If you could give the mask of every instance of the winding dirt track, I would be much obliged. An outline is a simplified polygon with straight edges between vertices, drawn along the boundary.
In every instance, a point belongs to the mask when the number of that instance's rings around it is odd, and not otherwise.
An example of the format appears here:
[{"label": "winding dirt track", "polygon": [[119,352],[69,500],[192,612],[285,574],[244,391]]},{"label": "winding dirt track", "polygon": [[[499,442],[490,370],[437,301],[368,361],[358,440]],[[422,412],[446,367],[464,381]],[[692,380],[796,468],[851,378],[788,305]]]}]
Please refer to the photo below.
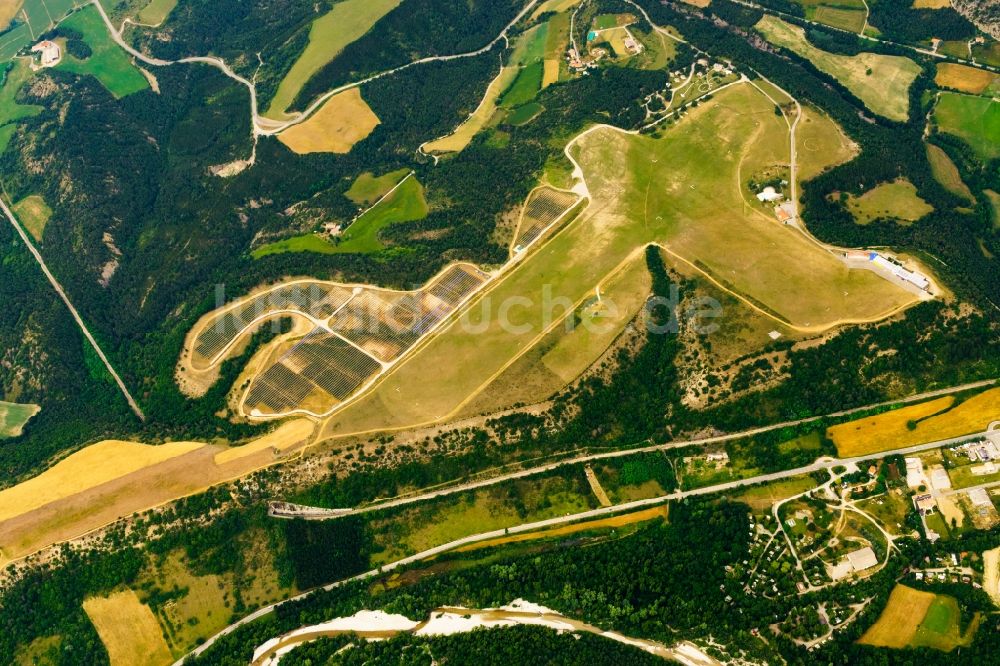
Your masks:
[{"label": "winding dirt track", "polygon": [[92,0],[92,4],[96,7],[114,41],[124,50],[138,60],[152,66],[166,66],[177,64],[202,63],[215,67],[248,89],[251,99],[251,111],[254,137],[275,135],[288,128],[304,121],[323,105],[329,98],[341,92],[405,70],[417,65],[435,62],[442,62],[478,56],[489,51],[501,40],[506,40],[507,34],[540,0],[530,0],[493,40],[477,50],[457,54],[424,57],[405,64],[332,89],[317,98],[304,110],[286,121],[278,121],[264,117],[258,111],[257,93],[255,83],[235,73],[222,58],[211,56],[193,56],[170,61],[150,57],[135,49],[122,38],[121,31],[116,29],[99,0]]}]

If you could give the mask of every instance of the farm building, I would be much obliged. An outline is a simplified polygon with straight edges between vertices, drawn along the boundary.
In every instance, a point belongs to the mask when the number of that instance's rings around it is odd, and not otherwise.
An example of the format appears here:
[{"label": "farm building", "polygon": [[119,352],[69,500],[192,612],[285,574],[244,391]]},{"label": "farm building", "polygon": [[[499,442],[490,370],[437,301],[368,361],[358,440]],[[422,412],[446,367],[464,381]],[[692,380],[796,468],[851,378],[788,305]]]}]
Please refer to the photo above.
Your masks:
[{"label": "farm building", "polygon": [[796,215],[795,212],[795,204],[791,200],[780,205],[775,208],[775,214],[780,222],[787,224],[795,220]]},{"label": "farm building", "polygon": [[40,53],[40,63],[41,67],[53,67],[61,60],[61,50],[58,44],[49,40],[44,40],[34,45],[31,49],[32,53]]},{"label": "farm building", "polygon": [[923,290],[928,290],[930,286],[930,281],[924,276],[918,273],[908,270],[901,265],[883,256],[876,252],[869,252],[869,259],[873,264],[888,271],[897,278],[914,285]]},{"label": "farm building", "polygon": [[865,547],[847,554],[847,557],[855,571],[860,572],[875,566],[878,564],[878,559],[871,547]]}]

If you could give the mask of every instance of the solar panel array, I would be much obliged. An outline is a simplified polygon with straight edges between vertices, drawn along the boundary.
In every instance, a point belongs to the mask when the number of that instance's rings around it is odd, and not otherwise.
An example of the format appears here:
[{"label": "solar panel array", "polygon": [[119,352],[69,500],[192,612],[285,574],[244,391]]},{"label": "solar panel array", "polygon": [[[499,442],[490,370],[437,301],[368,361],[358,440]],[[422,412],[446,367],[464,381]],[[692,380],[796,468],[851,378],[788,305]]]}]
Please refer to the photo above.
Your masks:
[{"label": "solar panel array", "polygon": [[417,292],[407,293],[367,292],[342,309],[330,322],[331,328],[383,361],[389,361],[397,357],[416,342],[424,334],[451,312],[486,280],[487,275],[470,267],[453,266],[430,286]]},{"label": "solar panel array", "polygon": [[563,192],[546,188],[537,191],[526,205],[516,243],[524,247],[539,237],[544,230],[569,208],[578,201],[577,195],[569,192]]},{"label": "solar panel array", "polygon": [[240,307],[219,316],[202,331],[195,342],[195,353],[204,359],[211,360],[254,321],[270,312],[285,310],[295,310],[309,314],[318,319],[326,319],[351,296],[351,290],[341,286],[312,283],[297,285],[291,285],[261,294]]},{"label": "solar panel array", "polygon": [[352,395],[381,370],[381,363],[395,359],[450,313],[488,279],[488,275],[470,266],[455,265],[449,268],[433,283],[421,290],[409,293],[365,289],[351,299],[352,290],[324,285],[322,290],[304,294],[282,289],[261,296],[266,299],[256,306],[252,303],[221,318],[218,325],[212,327],[199,337],[198,353],[213,355],[225,345],[217,343],[215,336],[223,340],[231,339],[260,313],[280,309],[296,309],[308,312],[318,319],[330,319],[328,324],[335,334],[318,327],[286,352],[251,384],[245,404],[263,414],[279,414],[305,407],[316,413],[326,412]]},{"label": "solar panel array", "polygon": [[247,405],[264,413],[282,413],[300,407],[306,398],[312,396],[316,403],[313,407],[325,411],[352,395],[358,388],[377,373],[381,367],[379,363],[334,334],[316,329],[293,347],[255,381],[247,397]]}]

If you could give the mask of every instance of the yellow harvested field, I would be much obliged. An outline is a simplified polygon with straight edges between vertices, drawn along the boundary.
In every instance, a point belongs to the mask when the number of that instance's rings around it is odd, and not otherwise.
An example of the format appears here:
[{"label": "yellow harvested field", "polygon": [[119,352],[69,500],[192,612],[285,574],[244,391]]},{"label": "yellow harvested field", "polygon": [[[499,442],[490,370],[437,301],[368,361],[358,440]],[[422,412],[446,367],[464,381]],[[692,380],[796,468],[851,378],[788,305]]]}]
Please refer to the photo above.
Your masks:
[{"label": "yellow harvested field", "polygon": [[1000,606],[1000,547],[983,552],[984,579],[983,588],[997,606]]},{"label": "yellow harvested field", "polygon": [[664,505],[638,511],[590,521],[546,529],[539,531],[496,538],[460,547],[454,552],[463,552],[513,543],[564,536],[590,530],[615,528],[659,518],[668,519],[668,505]]},{"label": "yellow harvested field", "polygon": [[581,0],[547,0],[539,5],[534,11],[530,17],[530,21],[534,21],[538,17],[545,13],[553,12],[558,13],[566,11],[573,8],[581,2]]},{"label": "yellow harvested field", "polygon": [[914,0],[912,7],[915,9],[940,9],[950,7],[951,0]]},{"label": "yellow harvested field", "polygon": [[0,521],[25,513],[52,502],[142,469],[201,448],[204,443],[178,442],[155,446],[116,440],[107,440],[87,447],[73,454],[34,478],[0,492]]},{"label": "yellow harvested field", "polygon": [[232,447],[216,454],[214,459],[216,463],[221,465],[240,458],[246,457],[258,452],[271,449],[281,452],[301,441],[311,433],[314,427],[313,423],[307,419],[296,419],[283,424],[271,433],[242,446]]},{"label": "yellow harvested field", "polygon": [[952,408],[955,399],[950,396],[830,427],[826,435],[834,442],[841,457],[853,457],[971,434],[984,429],[992,422],[1000,419],[1000,388],[994,388],[972,397]]},{"label": "yellow harvested field", "polygon": [[888,603],[876,623],[868,629],[858,642],[867,645],[895,648],[902,648],[908,646],[916,636],[917,630],[935,598],[933,593],[920,591],[898,584],[892,591]]},{"label": "yellow harvested field", "polygon": [[920,442],[955,437],[983,430],[991,423],[1000,419],[1000,388],[994,388],[979,394],[966,400],[946,413],[932,417],[918,424],[915,438]]},{"label": "yellow harvested field", "polygon": [[459,152],[465,148],[476,134],[484,127],[495,111],[499,97],[511,84],[519,72],[519,66],[501,67],[500,72],[489,85],[483,99],[479,105],[467,119],[450,134],[424,144],[421,148],[428,153],[438,153]]},{"label": "yellow harvested field", "polygon": [[233,480],[274,463],[294,449],[309,444],[313,429],[308,421],[293,421],[262,437],[264,443],[252,442],[241,448],[225,449],[221,446],[198,443],[174,443],[157,446],[111,441],[94,444],[74,454],[38,476],[0,492],[0,566],[49,546],[98,529],[119,519],[202,491],[211,486]]},{"label": "yellow harvested field", "polygon": [[978,94],[982,93],[1000,78],[996,73],[963,65],[951,63],[942,63],[937,65],[937,70],[934,82],[939,86],[969,93]]},{"label": "yellow harvested field", "polygon": [[681,0],[685,3],[699,8],[703,8],[707,7],[711,4],[711,0]]},{"label": "yellow harvested field", "polygon": [[106,597],[87,598],[83,603],[83,608],[90,619],[107,650],[111,666],[132,666],[139,664],[154,666],[171,664],[173,659],[163,636],[162,630],[151,609],[140,601],[133,590],[125,590]]},{"label": "yellow harvested field", "polygon": [[23,4],[23,0],[0,0],[0,30],[7,28],[12,20]]},{"label": "yellow harvested field", "polygon": [[543,61],[543,70],[542,89],[558,81],[559,77],[560,61],[552,59],[547,59]]},{"label": "yellow harvested field", "polygon": [[354,145],[368,136],[380,122],[378,118],[364,100],[358,88],[351,88],[332,97],[315,113],[305,121],[289,128],[278,135],[278,139],[297,154],[324,152],[343,154],[349,152]]},{"label": "yellow harvested field", "polygon": [[827,436],[833,441],[841,457],[850,457],[905,446],[898,438],[910,435],[907,425],[910,421],[916,421],[947,410],[954,402],[954,398],[949,396],[927,402],[905,407],[873,416],[855,420],[831,427],[827,431]]}]

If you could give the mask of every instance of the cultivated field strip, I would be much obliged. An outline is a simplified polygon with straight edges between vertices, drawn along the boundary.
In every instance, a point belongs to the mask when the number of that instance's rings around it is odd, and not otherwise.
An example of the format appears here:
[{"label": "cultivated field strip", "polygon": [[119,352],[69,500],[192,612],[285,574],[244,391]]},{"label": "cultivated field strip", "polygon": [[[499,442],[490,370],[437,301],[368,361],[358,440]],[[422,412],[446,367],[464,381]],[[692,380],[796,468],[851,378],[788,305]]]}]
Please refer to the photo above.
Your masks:
[{"label": "cultivated field strip", "polygon": [[562,215],[579,201],[579,197],[575,193],[561,191],[546,187],[542,187],[535,191],[525,206],[519,227],[514,239],[514,247],[524,248],[538,238],[544,231]]},{"label": "cultivated field strip", "polygon": [[195,354],[199,361],[211,364],[222,351],[251,326],[262,318],[277,312],[300,312],[318,320],[326,320],[342,305],[350,299],[352,292],[349,288],[327,284],[310,283],[306,285],[290,285],[264,293],[236,308],[223,312],[207,323],[195,341]]}]

